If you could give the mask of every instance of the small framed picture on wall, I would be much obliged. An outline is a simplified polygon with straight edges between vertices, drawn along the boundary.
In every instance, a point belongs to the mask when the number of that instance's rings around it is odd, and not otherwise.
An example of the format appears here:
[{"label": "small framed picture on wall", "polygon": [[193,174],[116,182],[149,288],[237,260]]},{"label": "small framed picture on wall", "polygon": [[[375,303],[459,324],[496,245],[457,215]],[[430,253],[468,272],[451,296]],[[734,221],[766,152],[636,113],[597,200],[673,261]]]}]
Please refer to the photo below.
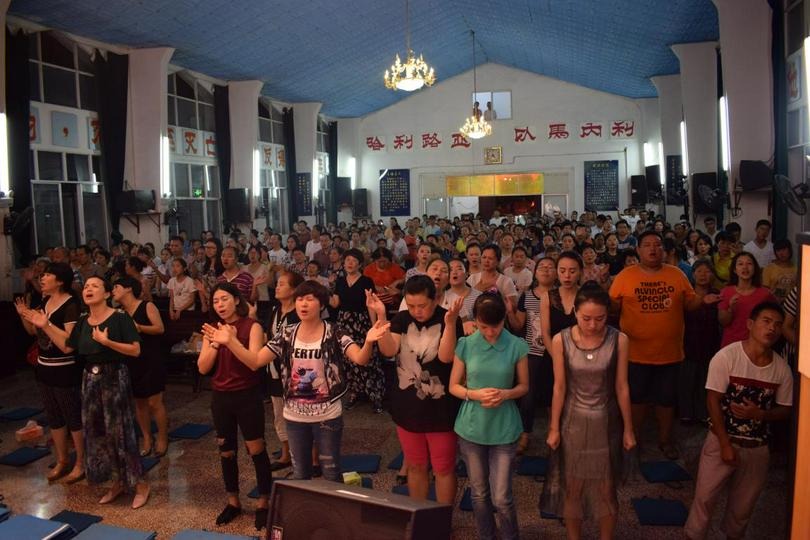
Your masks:
[{"label": "small framed picture on wall", "polygon": [[490,147],[486,147],[484,150],[484,162],[491,165],[498,164],[502,164],[502,146],[494,146]]}]

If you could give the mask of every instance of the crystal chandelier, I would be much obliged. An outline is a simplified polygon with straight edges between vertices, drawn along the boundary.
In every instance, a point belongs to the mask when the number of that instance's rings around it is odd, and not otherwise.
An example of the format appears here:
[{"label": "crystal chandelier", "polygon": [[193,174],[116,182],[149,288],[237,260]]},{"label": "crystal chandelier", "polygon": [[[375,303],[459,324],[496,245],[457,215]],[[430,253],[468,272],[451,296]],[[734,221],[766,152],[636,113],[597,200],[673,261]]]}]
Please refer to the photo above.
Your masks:
[{"label": "crystal chandelier", "polygon": [[[460,132],[467,138],[472,139],[479,139],[492,134],[492,126],[484,118],[479,108],[473,105],[472,115],[466,119],[464,125],[460,128]],[[477,95],[476,62],[475,64],[475,42],[474,31],[471,31],[472,42],[473,46],[473,56],[474,100]]]},{"label": "crystal chandelier", "polygon": [[426,85],[431,87],[435,81],[434,69],[428,66],[421,55],[417,59],[410,45],[410,24],[409,5],[408,0],[406,0],[406,62],[403,64],[398,54],[396,55],[394,64],[384,74],[384,80],[385,86],[389,89],[396,90],[398,89],[410,92],[417,90]]}]

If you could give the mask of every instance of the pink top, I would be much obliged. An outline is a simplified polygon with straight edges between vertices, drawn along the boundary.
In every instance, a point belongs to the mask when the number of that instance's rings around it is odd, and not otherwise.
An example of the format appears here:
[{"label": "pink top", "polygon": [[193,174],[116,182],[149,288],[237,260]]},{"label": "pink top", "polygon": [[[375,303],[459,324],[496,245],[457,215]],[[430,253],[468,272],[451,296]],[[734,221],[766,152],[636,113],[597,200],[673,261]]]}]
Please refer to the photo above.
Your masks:
[{"label": "pink top", "polygon": [[[733,315],[731,323],[723,329],[721,348],[734,342],[745,340],[748,336],[747,321],[754,307],[759,304],[766,301],[776,302],[776,299],[766,287],[757,287],[750,295],[740,295],[736,305],[733,311]],[[736,293],[736,286],[729,285],[723,288],[720,293],[721,299],[718,307],[722,310],[727,310],[731,299]]]}]

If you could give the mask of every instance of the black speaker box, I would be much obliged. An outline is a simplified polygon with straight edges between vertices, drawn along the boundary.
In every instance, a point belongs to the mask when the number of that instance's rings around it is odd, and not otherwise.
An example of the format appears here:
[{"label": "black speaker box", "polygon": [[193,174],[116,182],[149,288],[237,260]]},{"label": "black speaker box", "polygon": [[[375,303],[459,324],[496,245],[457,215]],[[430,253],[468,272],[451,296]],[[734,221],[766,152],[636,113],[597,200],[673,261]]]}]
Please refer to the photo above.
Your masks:
[{"label": "black speaker box", "polygon": [[295,480],[291,481],[274,481],[272,489],[267,527],[269,538],[275,540],[301,540],[308,539],[341,540],[365,539],[382,540],[447,540],[451,533],[452,507],[427,501],[418,501],[408,497],[321,480]]},{"label": "black speaker box", "polygon": [[773,172],[767,164],[761,161],[741,160],[740,164],[739,173],[740,186],[743,191],[748,191],[771,187],[773,180]]},{"label": "black speaker box", "polygon": [[647,189],[647,198],[648,202],[661,201],[663,198],[663,188],[661,184],[660,171],[660,165],[645,166],[645,174]]},{"label": "black speaker box", "polygon": [[335,182],[334,204],[338,208],[345,205],[350,207],[353,203],[351,185],[351,177],[336,177]]},{"label": "black speaker box", "polygon": [[369,217],[368,190],[364,188],[359,188],[352,191],[352,195],[353,217]]},{"label": "black speaker box", "polygon": [[692,174],[691,181],[692,200],[695,214],[714,214],[715,210],[705,205],[699,195],[699,187],[702,185],[709,187],[713,190],[717,188],[717,174],[713,172],[707,173],[698,173]]},{"label": "black speaker box", "polygon": [[153,190],[129,190],[118,193],[117,200],[117,204],[119,212],[132,214],[149,212],[155,210],[155,195]]},{"label": "black speaker box", "polygon": [[236,188],[228,190],[226,203],[227,213],[227,220],[232,223],[247,223],[252,222],[250,210],[250,191],[246,188]]},{"label": "black speaker box", "polygon": [[648,193],[646,179],[644,175],[632,175],[630,179],[631,191],[631,205],[637,207],[646,205],[648,198]]}]

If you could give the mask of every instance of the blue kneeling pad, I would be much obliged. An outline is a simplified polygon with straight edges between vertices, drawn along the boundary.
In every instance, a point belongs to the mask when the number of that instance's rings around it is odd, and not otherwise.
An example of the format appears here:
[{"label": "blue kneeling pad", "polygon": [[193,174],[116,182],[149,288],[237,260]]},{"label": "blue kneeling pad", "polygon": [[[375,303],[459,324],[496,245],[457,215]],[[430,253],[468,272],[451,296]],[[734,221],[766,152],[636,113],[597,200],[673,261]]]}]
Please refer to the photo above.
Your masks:
[{"label": "blue kneeling pad", "polygon": [[[405,485],[394,486],[391,493],[407,496],[409,495],[409,490],[407,484],[403,484]],[[436,502],[435,484],[431,483],[429,486],[428,500]]]},{"label": "blue kneeling pad", "polygon": [[675,462],[666,460],[668,461],[660,461],[642,462],[640,465],[640,470],[644,478],[651,483],[661,483],[683,481],[688,481],[692,479],[688,472]]},{"label": "blue kneeling pad", "polygon": [[257,537],[247,536],[240,536],[208,531],[187,529],[177,533],[171,540],[253,540]]},{"label": "blue kneeling pad", "polygon": [[0,523],[0,538],[19,540],[41,540],[44,538],[51,540],[61,540],[71,538],[76,534],[69,524],[43,519],[28,515],[16,515]]},{"label": "blue kneeling pad", "polygon": [[102,517],[94,515],[64,510],[51,517],[51,521],[64,523],[70,525],[76,533],[80,533],[92,525],[101,521],[102,521]]},{"label": "blue kneeling pad", "polygon": [[656,499],[646,498],[636,498],[630,499],[639,520],[642,525],[658,526],[668,526],[683,527],[688,517],[688,511],[685,505],[679,500],[672,500],[660,498]]},{"label": "blue kneeling pad", "polygon": [[367,474],[376,473],[379,469],[381,458],[381,456],[373,454],[353,454],[341,456],[340,463],[341,471],[346,472],[355,472],[363,474]]},{"label": "blue kneeling pad", "polygon": [[14,451],[1,457],[0,458],[0,464],[18,467],[26,465],[42,458],[50,454],[49,448],[39,447],[21,447]]},{"label": "blue kneeling pad", "polygon": [[92,525],[74,538],[77,540],[153,540],[157,537],[156,532],[143,531],[134,529],[112,526],[101,523],[97,523]]},{"label": "blue kneeling pad", "polygon": [[523,456],[518,463],[517,474],[523,476],[545,476],[548,468],[548,459],[540,456]]},{"label": "blue kneeling pad", "polygon": [[26,419],[37,415],[44,410],[40,408],[24,407],[19,407],[14,409],[11,409],[0,414],[0,420],[5,421],[17,421]]},{"label": "blue kneeling pad", "polygon": [[213,430],[213,426],[206,424],[201,424],[187,423],[169,432],[168,437],[175,439],[190,439],[195,440],[200,438]]}]

